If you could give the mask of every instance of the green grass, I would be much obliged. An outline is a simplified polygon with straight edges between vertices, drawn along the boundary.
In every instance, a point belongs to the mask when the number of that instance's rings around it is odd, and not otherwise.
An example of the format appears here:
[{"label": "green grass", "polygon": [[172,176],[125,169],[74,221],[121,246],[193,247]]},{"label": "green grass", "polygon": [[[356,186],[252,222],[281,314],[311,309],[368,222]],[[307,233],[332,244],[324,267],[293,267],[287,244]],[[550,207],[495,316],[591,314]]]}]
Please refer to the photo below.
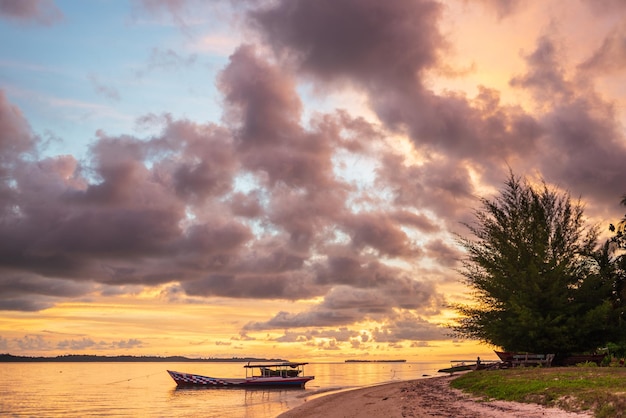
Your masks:
[{"label": "green grass", "polygon": [[606,367],[555,367],[553,368],[520,368],[500,370],[486,370],[471,372],[460,376],[451,382],[451,386],[484,398],[488,400],[494,399],[528,403],[535,403],[551,407],[558,407],[568,411],[585,411],[592,412],[596,418],[626,418],[626,368]]}]

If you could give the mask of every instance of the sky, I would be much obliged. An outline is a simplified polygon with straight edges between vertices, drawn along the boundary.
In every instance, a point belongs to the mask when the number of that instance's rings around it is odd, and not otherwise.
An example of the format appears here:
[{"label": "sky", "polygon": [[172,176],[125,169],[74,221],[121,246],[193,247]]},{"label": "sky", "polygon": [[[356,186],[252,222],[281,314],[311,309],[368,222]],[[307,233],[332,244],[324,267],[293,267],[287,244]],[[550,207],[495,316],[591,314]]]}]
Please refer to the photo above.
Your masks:
[{"label": "sky", "polygon": [[473,300],[458,271],[464,255],[456,237],[470,235],[466,227],[482,198],[497,195],[510,173],[545,183],[582,201],[589,224],[604,232],[624,215],[619,203],[626,190],[626,3],[620,0],[257,0],[89,0],[0,0],[0,352],[22,355],[98,354],[209,357],[273,357],[311,361],[342,361],[347,358],[429,360],[491,354],[492,347],[451,337],[446,326],[457,315],[449,306]]}]

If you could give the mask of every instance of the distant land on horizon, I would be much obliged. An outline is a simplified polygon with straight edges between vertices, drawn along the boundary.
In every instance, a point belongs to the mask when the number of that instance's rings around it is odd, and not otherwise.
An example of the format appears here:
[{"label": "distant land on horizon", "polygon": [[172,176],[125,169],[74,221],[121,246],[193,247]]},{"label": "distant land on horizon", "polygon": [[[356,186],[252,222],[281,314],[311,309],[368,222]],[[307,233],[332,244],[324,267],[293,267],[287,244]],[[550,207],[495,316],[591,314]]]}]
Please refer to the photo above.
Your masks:
[{"label": "distant land on horizon", "polygon": [[279,359],[269,359],[249,357],[215,358],[190,358],[182,356],[169,356],[165,357],[157,356],[137,356],[125,355],[111,356],[89,355],[74,354],[51,357],[43,357],[17,356],[6,353],[0,355],[0,362],[254,362],[286,362],[289,360]]},{"label": "distant land on horizon", "polygon": [[362,359],[349,359],[345,360],[345,363],[385,363],[406,362],[406,360],[404,359],[395,360],[393,359],[382,359],[378,360]]}]

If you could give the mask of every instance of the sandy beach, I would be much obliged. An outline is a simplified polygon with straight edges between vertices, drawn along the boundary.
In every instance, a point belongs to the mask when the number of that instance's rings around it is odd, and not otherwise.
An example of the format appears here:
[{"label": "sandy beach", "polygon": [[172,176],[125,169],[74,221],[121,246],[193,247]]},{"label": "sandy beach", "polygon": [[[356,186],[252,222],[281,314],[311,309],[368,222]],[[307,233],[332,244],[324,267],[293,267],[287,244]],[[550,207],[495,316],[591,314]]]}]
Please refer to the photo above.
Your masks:
[{"label": "sandy beach", "polygon": [[449,382],[456,377],[445,376],[432,378],[399,382],[336,393],[309,400],[300,406],[281,414],[278,418],[306,418],[310,417],[345,418],[444,417],[467,418],[483,417],[504,418],[535,418],[539,417],[564,418],[573,418],[592,417],[592,414],[567,412],[560,409],[543,407],[539,405],[500,401],[482,401],[450,387]]}]

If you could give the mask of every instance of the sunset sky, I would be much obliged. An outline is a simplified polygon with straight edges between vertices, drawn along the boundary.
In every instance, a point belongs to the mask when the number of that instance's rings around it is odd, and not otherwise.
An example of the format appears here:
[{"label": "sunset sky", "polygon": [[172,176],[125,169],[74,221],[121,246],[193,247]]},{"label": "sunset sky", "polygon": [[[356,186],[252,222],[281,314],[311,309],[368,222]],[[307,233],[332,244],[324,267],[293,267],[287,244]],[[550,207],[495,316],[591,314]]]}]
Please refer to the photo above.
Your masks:
[{"label": "sunset sky", "polygon": [[604,232],[625,214],[619,203],[626,190],[626,2],[619,0],[232,0],[0,0],[0,353],[47,356],[74,353],[231,357],[258,356],[314,361],[362,358],[444,359],[488,354],[492,347],[452,339],[443,325],[455,317],[448,304],[470,300],[457,269],[463,256],[454,234],[465,236],[480,197],[492,196],[501,188],[509,172],[546,182],[584,202],[586,216]]}]

